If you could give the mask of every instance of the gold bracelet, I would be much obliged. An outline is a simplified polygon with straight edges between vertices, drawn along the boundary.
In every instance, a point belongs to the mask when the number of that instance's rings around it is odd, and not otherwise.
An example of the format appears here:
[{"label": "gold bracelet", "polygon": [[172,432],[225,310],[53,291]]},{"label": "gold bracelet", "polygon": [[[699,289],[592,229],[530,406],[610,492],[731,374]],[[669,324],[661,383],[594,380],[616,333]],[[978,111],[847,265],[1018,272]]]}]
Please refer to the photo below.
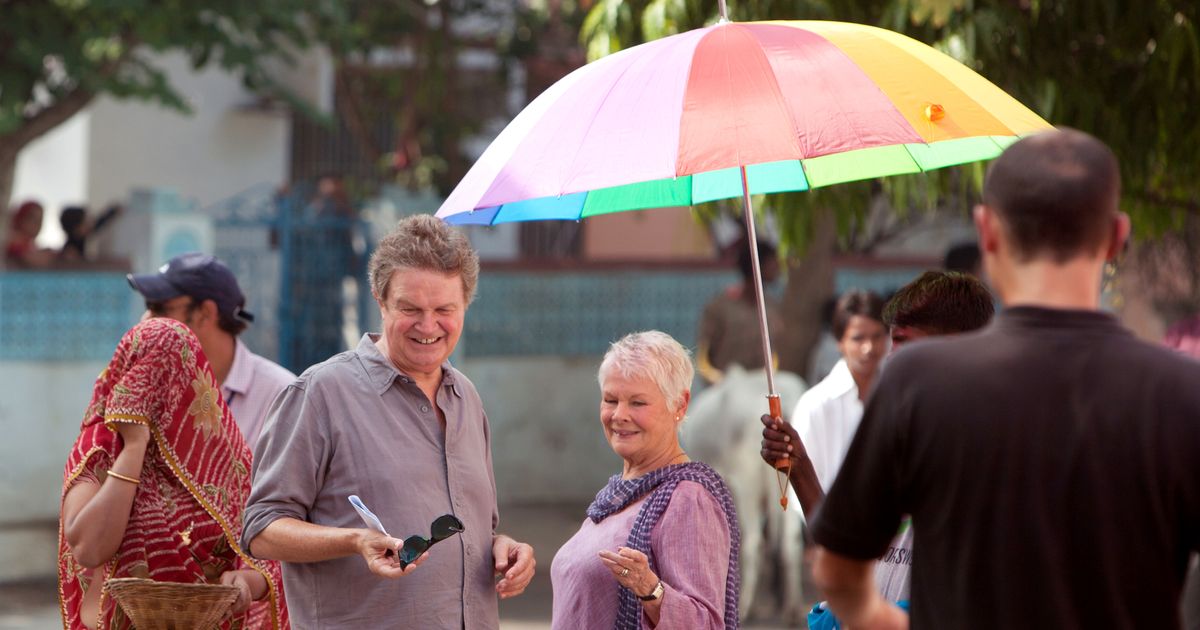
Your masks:
[{"label": "gold bracelet", "polygon": [[134,484],[140,484],[140,479],[124,475],[116,472],[110,469],[107,474],[108,476],[116,478],[120,480]]}]

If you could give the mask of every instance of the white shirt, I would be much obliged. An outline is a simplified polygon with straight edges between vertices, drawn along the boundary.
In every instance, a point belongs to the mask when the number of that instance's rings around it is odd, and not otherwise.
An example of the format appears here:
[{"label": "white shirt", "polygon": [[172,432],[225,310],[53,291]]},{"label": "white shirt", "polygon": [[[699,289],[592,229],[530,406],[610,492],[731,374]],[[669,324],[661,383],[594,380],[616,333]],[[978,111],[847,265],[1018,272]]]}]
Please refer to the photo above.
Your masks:
[{"label": "white shirt", "polygon": [[222,386],[222,394],[249,448],[253,452],[271,404],[277,395],[296,380],[296,374],[250,351],[240,339],[236,339],[236,348],[233,362]]},{"label": "white shirt", "polygon": [[864,407],[859,398],[858,388],[844,359],[837,362],[828,376],[802,395],[793,412],[791,419],[812,463],[822,490],[827,493],[838,472],[862,418]]}]

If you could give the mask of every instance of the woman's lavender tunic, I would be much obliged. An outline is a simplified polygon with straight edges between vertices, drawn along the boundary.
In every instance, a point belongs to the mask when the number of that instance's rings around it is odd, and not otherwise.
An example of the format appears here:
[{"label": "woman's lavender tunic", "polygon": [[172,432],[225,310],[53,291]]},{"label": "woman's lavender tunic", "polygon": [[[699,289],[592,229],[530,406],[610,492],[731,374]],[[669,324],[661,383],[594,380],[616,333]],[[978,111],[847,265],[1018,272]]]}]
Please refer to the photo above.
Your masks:
[{"label": "woman's lavender tunic", "polygon": [[[643,614],[642,628],[697,630],[724,628],[725,596],[730,550],[730,532],[721,506],[700,484],[684,480],[676,487],[666,511],[652,532],[651,539],[660,577],[665,588],[658,626],[652,626]],[[645,497],[597,524],[586,518],[578,532],[559,550],[552,561],[553,609],[552,629],[556,630],[609,629],[614,627],[617,613],[619,584],[597,555],[601,549],[615,550],[627,542],[633,522],[644,502]]]}]

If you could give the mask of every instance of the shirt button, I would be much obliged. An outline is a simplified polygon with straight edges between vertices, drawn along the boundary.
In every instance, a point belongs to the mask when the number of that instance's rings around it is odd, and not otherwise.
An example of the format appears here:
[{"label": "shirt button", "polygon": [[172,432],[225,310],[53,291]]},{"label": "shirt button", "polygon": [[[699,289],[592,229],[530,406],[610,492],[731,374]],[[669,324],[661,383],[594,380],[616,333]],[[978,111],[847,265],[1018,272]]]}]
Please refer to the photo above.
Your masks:
[{"label": "shirt button", "polygon": [[430,410],[428,406],[426,405],[422,405],[421,407],[421,411],[423,412],[427,412]]}]

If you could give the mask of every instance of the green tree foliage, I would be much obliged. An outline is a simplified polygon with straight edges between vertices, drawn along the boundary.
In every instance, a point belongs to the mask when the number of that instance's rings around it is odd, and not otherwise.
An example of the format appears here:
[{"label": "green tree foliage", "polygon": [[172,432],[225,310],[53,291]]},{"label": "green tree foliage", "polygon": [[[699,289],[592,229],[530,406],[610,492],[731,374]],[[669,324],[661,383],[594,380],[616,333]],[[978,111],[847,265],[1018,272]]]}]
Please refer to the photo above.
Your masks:
[{"label": "green tree foliage", "polygon": [[143,100],[185,112],[190,108],[155,61],[163,53],[183,53],[195,68],[216,66],[239,75],[248,87],[262,91],[276,90],[266,66],[270,59],[284,58],[314,42],[314,24],[327,36],[336,32],[344,42],[354,35],[344,27],[350,26],[342,3],[335,0],[204,0],[0,0],[0,203],[8,202],[16,156],[24,146],[73,116],[102,93],[116,98]]}]

